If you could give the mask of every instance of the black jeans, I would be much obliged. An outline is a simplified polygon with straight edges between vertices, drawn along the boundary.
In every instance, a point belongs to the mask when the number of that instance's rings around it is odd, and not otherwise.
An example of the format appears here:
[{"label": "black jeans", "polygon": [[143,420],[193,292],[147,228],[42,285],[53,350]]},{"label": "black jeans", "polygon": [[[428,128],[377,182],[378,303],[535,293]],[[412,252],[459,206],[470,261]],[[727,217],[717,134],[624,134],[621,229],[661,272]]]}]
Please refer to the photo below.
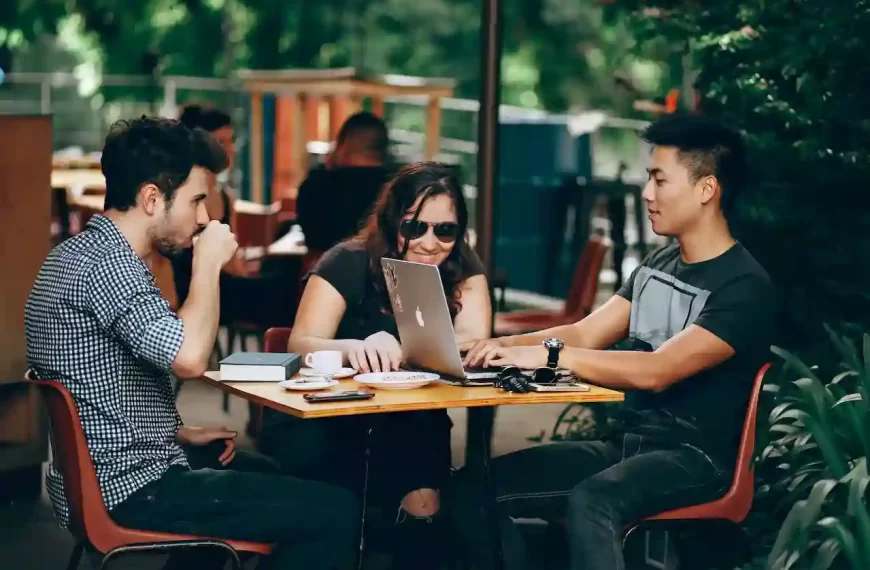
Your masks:
[{"label": "black jeans", "polygon": [[[424,570],[437,568],[447,547],[443,516],[417,517],[406,514],[400,507],[403,498],[412,491],[423,489],[442,490],[448,485],[451,467],[450,432],[452,424],[445,410],[417,411],[383,414],[316,419],[301,419],[265,409],[259,449],[280,463],[283,471],[294,476],[323,481],[346,488],[361,498],[364,482],[366,450],[370,450],[367,502],[384,515],[373,519],[382,521],[385,525],[373,525],[386,531],[394,568]],[[371,428],[372,437],[366,436]]]},{"label": "black jeans", "polygon": [[[260,439],[260,450],[280,464],[283,472],[290,475],[323,481],[342,486],[359,495],[362,490],[366,449],[371,446],[369,485],[369,499],[388,508],[397,508],[405,495],[412,491],[427,488],[438,490],[445,486],[450,476],[451,462],[450,434],[452,423],[445,410],[418,411],[318,419],[300,419],[266,408],[263,417],[263,427]],[[373,431],[370,441],[367,436],[370,427]]]},{"label": "black jeans", "polygon": [[[732,468],[725,469],[698,448],[679,444],[671,445],[651,442],[640,435],[622,434],[602,441],[564,442],[533,447],[497,458],[492,463],[496,500],[496,515],[502,534],[505,570],[516,570],[530,567],[520,533],[510,518],[533,518],[565,522],[571,558],[570,568],[578,570],[623,570],[622,539],[627,525],[667,510],[710,501],[722,496],[729,485]],[[475,568],[486,569],[494,567],[495,545],[488,530],[488,511],[476,478],[463,471],[457,476],[451,508],[454,525]]]},{"label": "black jeans", "polygon": [[[273,554],[259,565],[260,569],[333,569],[352,559],[358,542],[359,507],[355,498],[345,490],[324,483],[291,478],[277,474],[277,467],[268,458],[239,449],[233,461],[227,468],[220,468],[216,461],[224,447],[223,442],[208,446],[187,449],[191,469],[173,467],[160,479],[138,490],[109,513],[116,522],[124,527],[226,539],[276,543]],[[201,551],[176,554],[170,564],[174,568],[219,568],[226,557],[221,553],[205,553]]]}]

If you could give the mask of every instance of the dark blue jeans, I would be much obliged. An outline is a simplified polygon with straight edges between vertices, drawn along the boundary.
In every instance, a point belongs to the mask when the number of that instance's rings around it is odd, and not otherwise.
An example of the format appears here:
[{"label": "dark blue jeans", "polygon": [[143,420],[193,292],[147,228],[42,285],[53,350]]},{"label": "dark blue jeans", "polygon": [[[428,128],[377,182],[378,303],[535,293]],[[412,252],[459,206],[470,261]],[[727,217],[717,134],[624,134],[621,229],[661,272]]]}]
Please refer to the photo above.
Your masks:
[{"label": "dark blue jeans", "polygon": [[[667,510],[710,501],[722,496],[728,487],[733,467],[726,469],[698,448],[685,445],[668,445],[652,442],[639,435],[628,434],[613,437],[603,441],[564,442],[538,446],[496,458],[492,463],[496,500],[496,516],[500,525],[505,570],[517,570],[531,567],[520,534],[510,518],[536,518],[552,521],[564,521],[571,555],[570,569],[579,570],[623,570],[622,539],[627,525]],[[489,513],[477,479],[463,471],[458,474],[450,506],[457,536],[462,540],[468,557],[476,569],[484,570],[495,567],[495,545],[488,529]]]},{"label": "dark blue jeans", "polygon": [[[215,445],[187,450],[192,469],[173,467],[160,479],[140,489],[112,510],[110,514],[117,523],[125,527],[226,539],[276,543],[273,554],[258,567],[274,570],[316,569],[331,570],[352,559],[358,543],[359,506],[355,498],[346,490],[323,483],[279,475],[274,462],[258,454],[238,450],[233,462],[226,468],[221,468],[216,461],[224,447],[223,442]],[[198,551],[175,554],[167,566],[173,568],[219,568],[225,560],[224,553]]]}]

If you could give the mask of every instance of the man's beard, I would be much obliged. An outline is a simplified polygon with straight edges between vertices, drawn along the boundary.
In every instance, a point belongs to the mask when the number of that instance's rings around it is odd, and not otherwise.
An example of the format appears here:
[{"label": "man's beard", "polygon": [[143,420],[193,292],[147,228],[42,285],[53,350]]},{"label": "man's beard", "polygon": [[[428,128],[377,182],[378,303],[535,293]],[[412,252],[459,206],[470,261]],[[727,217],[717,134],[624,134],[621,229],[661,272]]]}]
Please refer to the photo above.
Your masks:
[{"label": "man's beard", "polygon": [[154,245],[155,249],[163,256],[169,259],[172,259],[177,257],[187,248],[183,247],[169,238],[157,238]]}]

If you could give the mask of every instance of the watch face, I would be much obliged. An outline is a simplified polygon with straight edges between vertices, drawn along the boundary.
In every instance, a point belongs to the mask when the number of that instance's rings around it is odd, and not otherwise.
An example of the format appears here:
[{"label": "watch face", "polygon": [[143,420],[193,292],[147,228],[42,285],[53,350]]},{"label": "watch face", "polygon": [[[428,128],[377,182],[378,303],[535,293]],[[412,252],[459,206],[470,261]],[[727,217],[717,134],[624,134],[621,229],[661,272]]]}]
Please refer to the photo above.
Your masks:
[{"label": "watch face", "polygon": [[560,349],[564,347],[563,341],[555,338],[551,338],[544,341],[544,346],[549,349],[555,348]]}]

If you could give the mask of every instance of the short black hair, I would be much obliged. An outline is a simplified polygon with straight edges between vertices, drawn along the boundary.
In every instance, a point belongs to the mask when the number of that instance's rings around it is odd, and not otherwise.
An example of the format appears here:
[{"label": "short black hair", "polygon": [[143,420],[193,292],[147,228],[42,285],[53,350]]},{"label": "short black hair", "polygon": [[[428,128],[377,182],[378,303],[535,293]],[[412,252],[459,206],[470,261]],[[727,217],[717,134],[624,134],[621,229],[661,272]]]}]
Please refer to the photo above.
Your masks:
[{"label": "short black hair", "polygon": [[691,177],[694,182],[705,176],[715,176],[721,188],[721,207],[726,217],[733,211],[737,199],[747,181],[748,169],[745,145],[740,133],[709,117],[679,113],[667,115],[648,126],[642,136],[644,140],[655,146],[673,147],[677,149],[680,161],[689,169]]},{"label": "short black hair", "polygon": [[136,119],[118,121],[112,125],[106,138],[101,159],[101,167],[106,183],[105,209],[126,211],[135,206],[138,194],[143,185],[153,182],[160,190],[169,205],[174,198],[176,190],[184,184],[194,166],[205,168],[215,173],[222,171],[228,163],[226,154],[217,142],[204,130],[192,130],[177,120],[143,116]]},{"label": "short black hair", "polygon": [[357,152],[365,153],[378,158],[382,161],[386,161],[389,147],[389,136],[385,122],[380,118],[372,113],[363,111],[350,116],[342,125],[337,135],[336,145],[347,145]]},{"label": "short black hair", "polygon": [[222,110],[199,103],[192,103],[184,106],[178,119],[190,129],[199,128],[209,132],[213,132],[221,128],[232,125],[232,120],[230,115]]}]

